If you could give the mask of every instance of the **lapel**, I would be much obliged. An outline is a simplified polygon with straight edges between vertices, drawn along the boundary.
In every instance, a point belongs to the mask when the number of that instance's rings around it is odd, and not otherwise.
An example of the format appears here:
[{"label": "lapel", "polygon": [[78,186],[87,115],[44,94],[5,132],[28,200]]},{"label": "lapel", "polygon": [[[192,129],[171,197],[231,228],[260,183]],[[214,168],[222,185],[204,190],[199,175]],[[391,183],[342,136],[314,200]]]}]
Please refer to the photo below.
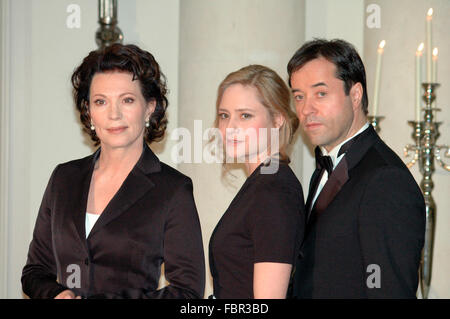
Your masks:
[{"label": "lapel", "polygon": [[[314,195],[316,192],[318,184],[318,180],[323,176],[319,173],[322,171],[318,168],[316,168],[312,176],[310,181],[308,195],[306,203],[306,207],[307,217],[308,219],[312,208],[311,206]],[[316,185],[316,187],[312,186]]]},{"label": "lapel", "polygon": [[312,224],[317,218],[330,204],[345,184],[351,177],[351,171],[362,159],[369,149],[371,147],[380,139],[371,124],[367,129],[363,131],[356,141],[354,143],[348,150],[325,184],[315,203],[311,213],[311,217],[308,221],[308,224]]},{"label": "lapel", "polygon": [[[135,203],[151,189],[156,186],[147,175],[161,170],[161,165],[158,159],[145,142],[144,145],[142,155],[121,186],[105,208],[92,229],[88,237],[91,237],[103,227],[119,216]],[[89,168],[84,171],[82,181],[81,209],[75,210],[75,224],[81,239],[85,241],[86,237],[85,228],[85,223],[87,202],[90,184],[95,163],[101,152],[100,147],[93,155],[89,164]]]},{"label": "lapel", "polygon": [[[97,150],[94,154],[87,158],[86,163],[83,163],[81,169],[79,173],[79,181],[73,180],[72,182],[74,187],[72,189],[73,193],[71,197],[72,200],[71,205],[68,206],[72,215],[73,221],[78,234],[82,243],[86,243],[85,223],[87,203],[90,184],[91,179],[96,159],[97,159],[101,149],[97,149]],[[76,189],[77,185],[79,185],[80,189]],[[84,247],[87,249],[87,246]]]},{"label": "lapel", "polygon": [[309,222],[313,222],[318,215],[324,211],[335,197],[342,187],[347,181],[349,179],[348,174],[348,167],[347,162],[344,156],[337,166],[333,171],[331,175],[325,184],[322,190],[317,198],[313,208]]}]

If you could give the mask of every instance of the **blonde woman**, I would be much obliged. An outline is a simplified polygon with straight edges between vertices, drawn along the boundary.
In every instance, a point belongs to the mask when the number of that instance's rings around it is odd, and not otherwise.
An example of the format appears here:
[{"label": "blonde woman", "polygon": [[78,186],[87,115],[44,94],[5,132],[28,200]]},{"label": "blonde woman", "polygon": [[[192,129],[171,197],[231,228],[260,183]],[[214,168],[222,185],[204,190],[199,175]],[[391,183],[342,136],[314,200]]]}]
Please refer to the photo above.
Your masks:
[{"label": "blonde woman", "polygon": [[[211,237],[209,247],[210,254],[209,259],[213,281],[215,298],[286,298],[290,276],[298,248],[298,244],[303,236],[304,226],[304,202],[301,184],[288,165],[289,161],[287,149],[298,126],[298,120],[292,107],[291,93],[282,79],[271,69],[258,65],[250,65],[228,75],[219,86],[216,104],[216,117],[215,126],[220,130],[226,161],[243,162],[248,178],[217,225]],[[277,169],[264,171],[269,165]]]}]

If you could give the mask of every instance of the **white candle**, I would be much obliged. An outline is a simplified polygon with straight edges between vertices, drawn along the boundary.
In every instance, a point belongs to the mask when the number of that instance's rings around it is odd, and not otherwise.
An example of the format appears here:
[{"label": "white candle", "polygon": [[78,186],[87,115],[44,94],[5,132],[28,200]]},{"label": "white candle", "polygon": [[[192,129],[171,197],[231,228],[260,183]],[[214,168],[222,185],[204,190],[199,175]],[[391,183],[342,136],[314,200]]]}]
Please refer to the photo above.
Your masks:
[{"label": "white candle", "polygon": [[434,9],[430,8],[427,13],[426,22],[426,39],[427,59],[427,81],[429,84],[432,80],[432,28],[431,24],[432,20],[433,10]]},{"label": "white candle", "polygon": [[372,115],[377,117],[378,107],[379,88],[382,58],[384,48],[386,41],[382,40],[379,45],[377,51],[377,58],[376,69],[375,78],[374,89],[373,108]]},{"label": "white candle", "polygon": [[421,67],[422,55],[424,47],[424,43],[421,43],[418,47],[417,51],[416,52],[416,70],[415,75],[416,85],[415,90],[416,96],[415,115],[415,121],[419,123],[421,116]]},{"label": "white candle", "polygon": [[437,47],[433,49],[432,58],[432,80],[435,84],[437,81],[437,67],[438,53],[438,49]]}]

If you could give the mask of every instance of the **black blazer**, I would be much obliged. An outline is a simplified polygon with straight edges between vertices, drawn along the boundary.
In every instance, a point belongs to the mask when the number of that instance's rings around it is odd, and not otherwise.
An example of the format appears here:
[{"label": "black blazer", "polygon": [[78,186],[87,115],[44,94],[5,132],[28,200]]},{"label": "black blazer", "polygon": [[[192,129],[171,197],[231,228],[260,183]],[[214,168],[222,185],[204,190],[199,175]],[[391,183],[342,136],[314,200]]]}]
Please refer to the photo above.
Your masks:
[{"label": "black blazer", "polygon": [[[26,265],[23,270],[22,283],[24,293],[33,298],[52,298],[69,286],[78,295],[85,297],[116,298],[202,298],[204,293],[205,273],[202,239],[199,221],[193,197],[191,179],[160,161],[145,143],[141,157],[100,216],[86,240],[85,219],[88,193],[95,162],[101,152],[99,148],[93,155],[57,166],[48,183],[38,215]],[[161,265],[164,261],[165,279],[171,284],[157,291]]]},{"label": "black blazer", "polygon": [[[355,141],[332,173],[316,201],[307,224],[306,234],[293,276],[293,296],[300,298],[415,298],[418,285],[418,272],[425,231],[425,205],[421,191],[411,174],[399,157],[382,141],[370,125]],[[382,284],[379,288],[373,287],[376,282]],[[316,171],[311,181],[318,177]],[[375,270],[379,265],[379,272]]]}]

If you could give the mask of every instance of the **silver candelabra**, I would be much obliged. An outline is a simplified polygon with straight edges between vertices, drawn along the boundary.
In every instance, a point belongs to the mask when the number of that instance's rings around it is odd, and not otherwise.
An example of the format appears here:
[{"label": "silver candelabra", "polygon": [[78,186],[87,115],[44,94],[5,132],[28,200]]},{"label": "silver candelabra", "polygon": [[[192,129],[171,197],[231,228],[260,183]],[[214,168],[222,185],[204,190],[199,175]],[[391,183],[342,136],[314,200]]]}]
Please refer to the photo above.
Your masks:
[{"label": "silver candelabra", "polygon": [[425,242],[422,254],[420,273],[421,290],[422,296],[425,300],[428,296],[431,280],[433,250],[434,244],[435,225],[436,215],[436,204],[431,194],[434,187],[432,176],[435,170],[434,162],[437,161],[445,170],[450,171],[450,166],[444,163],[442,156],[450,157],[449,145],[435,145],[439,135],[439,126],[443,123],[434,121],[435,112],[441,110],[432,106],[436,96],[435,90],[441,85],[437,83],[423,83],[422,85],[424,92],[423,98],[425,102],[423,121],[408,121],[413,129],[412,137],[415,144],[409,144],[405,146],[404,151],[405,157],[409,157],[412,152],[413,158],[407,165],[408,169],[418,162],[420,172],[423,177],[420,186],[424,196],[426,208],[426,223]]}]

